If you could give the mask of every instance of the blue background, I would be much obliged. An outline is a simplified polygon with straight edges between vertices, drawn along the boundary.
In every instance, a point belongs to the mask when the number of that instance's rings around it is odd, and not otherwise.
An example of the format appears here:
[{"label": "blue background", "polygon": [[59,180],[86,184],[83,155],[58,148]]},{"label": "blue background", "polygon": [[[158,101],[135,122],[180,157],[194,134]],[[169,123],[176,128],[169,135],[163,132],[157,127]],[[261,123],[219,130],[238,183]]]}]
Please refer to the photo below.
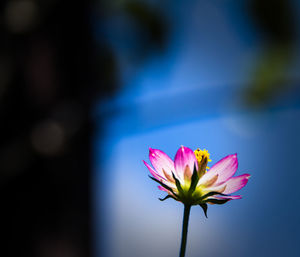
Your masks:
[{"label": "blue background", "polygon": [[[154,256],[177,256],[180,244],[183,205],[172,200],[161,202],[157,199],[165,195],[148,176],[148,171],[141,160],[148,161],[148,147],[161,149],[173,159],[180,144],[193,148],[207,149],[211,154],[212,164],[229,154],[238,153],[239,166],[237,175],[249,172],[252,176],[246,187],[241,190],[242,200],[236,200],[220,206],[209,206],[207,220],[200,207],[193,207],[191,213],[186,256],[224,257],[257,256],[298,256],[300,235],[299,173],[300,121],[299,91],[297,86],[286,87],[271,104],[263,108],[252,108],[243,104],[244,90],[252,80],[253,70],[264,47],[264,39],[245,12],[245,1],[212,1],[177,1],[173,5],[166,1],[160,5],[160,9],[172,25],[172,29],[167,50],[159,54],[154,53],[142,63],[137,64],[125,62],[126,54],[136,46],[130,41],[120,40],[127,25],[122,21],[108,22],[105,28],[95,28],[95,33],[104,33],[113,48],[120,52],[121,89],[114,97],[108,97],[104,103],[95,106],[94,120],[99,120],[99,135],[95,135],[94,150],[93,203],[94,207],[93,218],[95,222],[94,235],[95,257],[100,254],[100,245],[105,257]],[[293,60],[289,66],[288,77],[299,82],[299,36],[298,32]],[[293,1],[293,9],[300,15],[300,6],[298,1]]]}]

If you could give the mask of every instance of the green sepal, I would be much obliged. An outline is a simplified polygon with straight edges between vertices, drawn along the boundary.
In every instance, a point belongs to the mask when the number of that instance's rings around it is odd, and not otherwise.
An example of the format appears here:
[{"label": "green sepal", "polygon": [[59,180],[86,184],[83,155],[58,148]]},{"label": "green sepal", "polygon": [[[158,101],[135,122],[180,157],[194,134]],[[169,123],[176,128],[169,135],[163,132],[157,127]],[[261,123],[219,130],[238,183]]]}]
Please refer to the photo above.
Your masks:
[{"label": "green sepal", "polygon": [[204,204],[199,204],[199,205],[203,210],[206,217],[207,218],[208,218],[207,215],[207,211],[208,207],[206,203],[202,203]]},{"label": "green sepal", "polygon": [[163,183],[155,178],[150,176],[151,175],[148,175],[150,178],[158,183],[163,187],[171,192],[176,196],[178,196],[174,193],[173,189]]},{"label": "green sepal", "polygon": [[230,200],[231,199],[208,199],[206,202],[208,203],[219,204],[219,205],[224,204]]},{"label": "green sepal", "polygon": [[172,198],[176,200],[176,198],[170,195],[165,196],[167,197],[162,198],[158,198],[160,201],[164,201],[170,198]]},{"label": "green sepal", "polygon": [[184,194],[183,189],[182,189],[180,181],[176,178],[173,172],[172,171],[172,175],[175,181],[176,185],[177,188],[179,193],[182,194]]},{"label": "green sepal", "polygon": [[208,197],[215,195],[217,195],[228,196],[226,194],[222,194],[222,193],[215,191],[211,191],[213,192],[210,192],[206,194],[199,199],[201,201]]},{"label": "green sepal", "polygon": [[196,187],[199,180],[198,171],[197,173],[196,165],[194,165],[194,168],[193,173],[191,179],[191,183],[188,193],[190,193],[190,194],[194,192]]}]

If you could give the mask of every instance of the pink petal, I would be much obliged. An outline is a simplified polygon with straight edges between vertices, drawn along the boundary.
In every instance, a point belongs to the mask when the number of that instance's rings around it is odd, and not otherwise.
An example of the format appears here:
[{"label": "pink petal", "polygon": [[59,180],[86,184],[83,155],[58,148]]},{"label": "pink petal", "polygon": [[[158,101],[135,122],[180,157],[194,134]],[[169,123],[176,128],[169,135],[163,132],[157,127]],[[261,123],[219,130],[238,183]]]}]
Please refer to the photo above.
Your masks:
[{"label": "pink petal", "polygon": [[183,180],[186,168],[187,165],[192,173],[194,169],[195,164],[197,169],[197,161],[194,153],[191,149],[187,147],[181,146],[178,150],[175,156],[174,162],[175,166],[176,173],[179,178],[179,179]]},{"label": "pink petal", "polygon": [[247,183],[250,177],[250,175],[248,174],[244,174],[242,175],[230,178],[227,182],[223,183],[226,185],[226,188],[224,192],[222,193],[226,194],[230,194],[235,192],[239,190],[244,187]]},{"label": "pink petal", "polygon": [[174,190],[177,190],[177,188],[175,184],[175,180],[174,182],[168,180],[164,177],[160,176],[149,164],[144,161],[143,161],[146,166],[150,172],[153,177],[160,181]]},{"label": "pink petal", "polygon": [[191,181],[192,173],[191,168],[190,170],[189,166],[186,166],[185,170],[184,171],[184,179],[187,181]]},{"label": "pink petal", "polygon": [[[158,186],[159,190],[166,192],[170,195],[173,196],[175,196],[173,193],[162,186]],[[173,192],[176,193],[177,193],[176,189],[172,188]]]},{"label": "pink petal", "polygon": [[161,176],[157,173],[156,172],[147,162],[143,161],[146,166],[153,177],[159,180],[159,181],[163,181],[167,180],[165,178]]},{"label": "pink petal", "polygon": [[165,177],[163,170],[165,171],[165,173],[172,177],[172,172],[175,172],[174,164],[173,162],[168,155],[166,155],[163,151],[156,149],[149,148],[149,158],[152,165],[157,172],[160,176]]},{"label": "pink petal", "polygon": [[171,192],[163,187],[162,186],[158,186],[158,187],[161,191],[168,192],[166,193],[171,194]]},{"label": "pink petal", "polygon": [[217,178],[216,184],[218,184],[222,183],[226,181],[235,174],[236,171],[238,166],[237,155],[238,154],[233,154],[235,155],[229,155],[222,159],[210,168],[207,173],[205,173],[201,179],[200,178],[199,184],[204,184],[211,179],[216,175],[218,175],[218,180]]},{"label": "pink petal", "polygon": [[161,186],[158,186],[159,190],[166,192],[171,196],[175,197],[176,201],[180,201],[178,200],[177,200],[175,195],[173,193]]},{"label": "pink petal", "polygon": [[226,184],[224,183],[221,184],[212,186],[213,187],[209,187],[202,189],[204,193],[215,192],[224,193],[224,192],[226,189]]},{"label": "pink petal", "polygon": [[215,199],[221,199],[219,200],[227,199],[234,200],[241,199],[243,198],[239,195],[230,195],[226,196],[216,196]]},{"label": "pink petal", "polygon": [[239,195],[235,195],[233,196],[214,196],[207,198],[210,199],[217,199],[222,200],[227,199],[234,200],[243,198]]}]

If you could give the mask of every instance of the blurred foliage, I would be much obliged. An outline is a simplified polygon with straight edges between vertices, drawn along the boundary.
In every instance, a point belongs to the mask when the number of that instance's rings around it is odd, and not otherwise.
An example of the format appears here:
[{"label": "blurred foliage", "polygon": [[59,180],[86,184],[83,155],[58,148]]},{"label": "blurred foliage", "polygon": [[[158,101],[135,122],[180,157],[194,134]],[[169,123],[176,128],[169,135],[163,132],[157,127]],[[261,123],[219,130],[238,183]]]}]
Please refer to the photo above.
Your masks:
[{"label": "blurred foliage", "polygon": [[106,62],[101,62],[106,66],[100,65],[95,66],[100,67],[102,80],[104,79],[104,85],[107,89],[108,94],[114,94],[124,84],[120,82],[124,71],[128,73],[134,75],[137,68],[148,58],[165,50],[167,45],[170,26],[164,13],[162,8],[158,4],[148,3],[144,1],[130,0],[122,0],[120,1],[105,1],[101,2],[100,7],[96,12],[96,16],[100,15],[101,19],[97,19],[101,21],[101,32],[97,36],[100,34],[101,40],[97,42],[99,51],[98,55],[98,59],[103,60],[105,58]]},{"label": "blurred foliage", "polygon": [[275,97],[283,92],[288,86],[287,74],[289,66],[293,60],[294,46],[296,39],[296,20],[290,0],[275,0],[271,1],[265,0],[250,0],[249,5],[249,10],[253,16],[253,21],[257,26],[260,31],[265,42],[262,53],[258,58],[254,68],[252,82],[246,93],[247,102],[252,105],[262,106],[269,102]]},{"label": "blurred foliage", "polygon": [[249,10],[252,15],[254,23],[258,25],[258,29],[262,32],[264,37],[271,43],[285,43],[289,42],[292,43],[295,39],[296,26],[295,19],[295,14],[290,0],[250,0],[249,5]]},{"label": "blurred foliage", "polygon": [[257,61],[253,76],[252,84],[250,88],[248,88],[247,95],[247,99],[250,104],[255,105],[261,105],[265,104],[269,102],[274,98],[282,93],[289,85],[289,80],[287,73],[289,66],[293,58],[292,53],[292,48],[289,46],[269,46],[269,48],[265,50]]},{"label": "blurred foliage", "polygon": [[159,49],[163,49],[165,45],[166,41],[167,26],[164,19],[160,13],[157,8],[152,7],[140,1],[123,1],[123,7],[124,11],[128,13],[137,25],[140,26],[141,30],[144,31],[148,42],[148,44],[155,46]]}]

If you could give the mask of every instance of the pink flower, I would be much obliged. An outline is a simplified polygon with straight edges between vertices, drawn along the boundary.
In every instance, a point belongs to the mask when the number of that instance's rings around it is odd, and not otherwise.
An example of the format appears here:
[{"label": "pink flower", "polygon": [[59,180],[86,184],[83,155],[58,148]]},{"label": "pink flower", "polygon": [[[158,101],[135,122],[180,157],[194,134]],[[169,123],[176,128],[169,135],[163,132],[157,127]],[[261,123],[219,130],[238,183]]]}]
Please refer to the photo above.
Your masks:
[{"label": "pink flower", "polygon": [[164,200],[168,198],[172,198],[186,205],[200,205],[203,209],[206,216],[207,207],[207,203],[212,204],[223,204],[230,200],[241,199],[241,195],[231,195],[245,186],[250,178],[250,174],[245,174],[233,177],[238,167],[237,155],[235,154],[226,156],[210,168],[206,167],[209,160],[209,153],[205,150],[198,149],[194,151],[187,147],[181,146],[178,150],[175,156],[174,163],[170,157],[160,150],[156,149],[149,149],[149,158],[153,168],[148,163],[144,162],[153,177],[149,177],[160,184],[157,188],[168,193],[165,198],[159,200]]}]

